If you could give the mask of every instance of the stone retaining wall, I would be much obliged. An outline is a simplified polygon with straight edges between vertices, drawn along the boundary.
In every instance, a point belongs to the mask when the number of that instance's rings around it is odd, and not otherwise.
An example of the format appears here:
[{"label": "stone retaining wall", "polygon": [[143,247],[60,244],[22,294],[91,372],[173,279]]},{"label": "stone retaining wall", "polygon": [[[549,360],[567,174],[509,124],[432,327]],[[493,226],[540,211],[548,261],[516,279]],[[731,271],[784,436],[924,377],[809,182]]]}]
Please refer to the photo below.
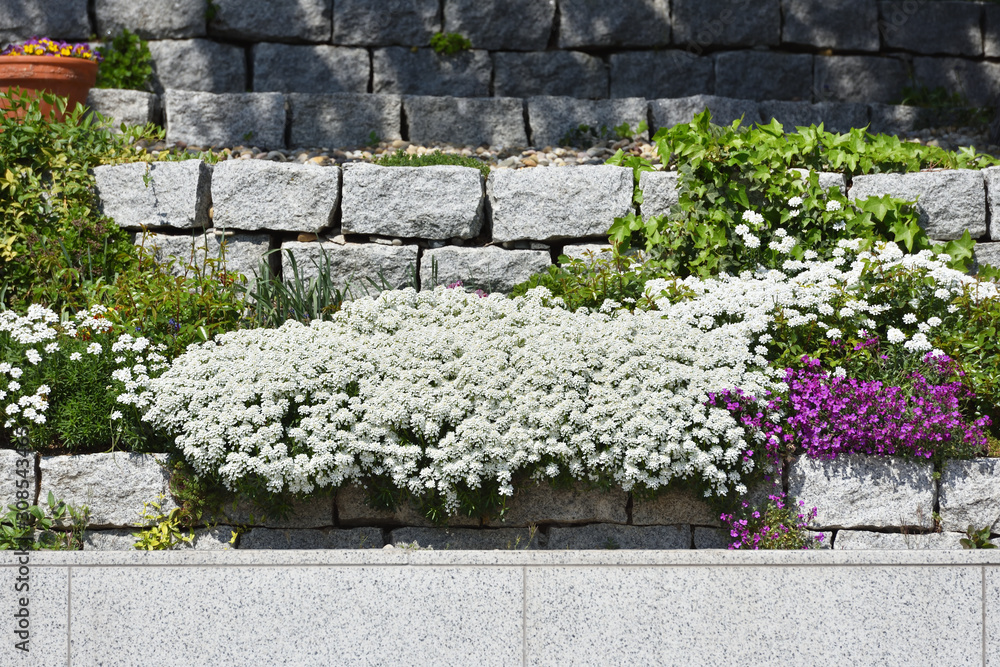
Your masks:
[{"label": "stone retaining wall", "polygon": [[[648,499],[616,489],[603,491],[582,486],[558,490],[544,484],[518,487],[503,517],[456,517],[445,527],[435,526],[408,505],[391,512],[368,507],[366,491],[354,485],[297,502],[287,516],[270,516],[259,508],[235,499],[197,530],[193,549],[364,549],[416,544],[441,549],[726,549],[729,538],[706,503],[685,491],[666,491]],[[835,550],[866,549],[961,549],[960,540],[970,525],[1000,533],[1000,459],[948,461],[939,479],[934,479],[932,464],[855,455],[829,462],[802,458],[788,466],[786,491],[819,511],[813,526]],[[177,505],[169,495],[165,455],[115,454],[37,457],[34,496],[42,500],[50,493],[71,505],[89,505],[91,526],[85,535],[85,550],[128,550],[136,540],[131,535],[141,524],[142,504],[166,496],[160,511],[167,513]],[[0,503],[14,503],[13,475],[0,484]],[[13,472],[19,453],[0,449],[0,466]],[[242,534],[231,543],[234,529]]]},{"label": "stone retaining wall", "polygon": [[[153,233],[147,239],[163,262],[171,255],[187,263],[194,253],[196,263],[219,257],[224,239],[227,268],[251,276],[269,251],[273,269],[290,276],[287,254],[294,255],[302,276],[312,277],[325,268],[339,285],[362,287],[381,273],[391,287],[411,284],[424,289],[461,280],[468,286],[503,292],[557,261],[560,255],[580,256],[585,250],[606,247],[606,232],[614,219],[632,211],[632,170],[616,166],[538,167],[518,170],[494,169],[485,180],[477,169],[462,167],[383,167],[362,163],[341,167],[253,160],[226,160],[213,167],[195,160],[151,163],[140,163],[99,167],[95,171],[103,211],[125,229],[138,233],[143,227]],[[1000,264],[1000,167],[981,171],[961,170],[858,176],[849,185],[841,174],[822,174],[826,187],[841,187],[851,199],[886,194],[917,200],[922,223],[931,239],[958,239],[967,231],[977,240],[976,261],[985,264]],[[639,183],[645,197],[636,212],[646,216],[667,213],[677,200],[677,173],[645,172]]]},{"label": "stone retaining wall", "polygon": [[[128,0],[25,0],[0,6],[0,43],[38,35],[79,40],[127,27],[149,40],[155,62],[157,90],[180,89],[219,93],[263,92],[344,93],[486,97],[565,95],[584,98],[667,97],[707,94],[753,99],[894,103],[901,98],[904,86],[912,82],[964,93],[974,105],[992,104],[1000,89],[1000,10],[992,3],[933,0],[840,0],[820,3],[804,0],[624,0],[605,3],[577,0],[308,0],[293,2],[266,0],[179,0],[154,8]],[[438,31],[461,33],[472,41],[472,49],[452,56],[437,55],[428,45]]]}]

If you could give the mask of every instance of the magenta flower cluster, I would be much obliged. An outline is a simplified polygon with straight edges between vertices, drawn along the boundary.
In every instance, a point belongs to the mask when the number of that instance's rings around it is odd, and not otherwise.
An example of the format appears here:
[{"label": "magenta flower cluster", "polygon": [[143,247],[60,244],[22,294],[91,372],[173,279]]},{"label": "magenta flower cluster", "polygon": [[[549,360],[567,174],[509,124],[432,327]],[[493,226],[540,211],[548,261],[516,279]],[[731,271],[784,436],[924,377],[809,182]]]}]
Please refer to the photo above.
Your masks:
[{"label": "magenta flower cluster", "polygon": [[798,501],[798,512],[793,515],[794,507],[786,507],[786,496],[783,492],[769,496],[769,501],[763,512],[757,508],[752,510],[746,501],[741,502],[745,517],[739,518],[733,514],[721,514],[720,519],[728,525],[730,536],[736,540],[729,545],[729,550],[742,549],[782,549],[795,548],[806,549],[818,547],[823,539],[824,535],[810,536],[805,531],[809,523],[816,517],[817,508],[813,507],[810,511],[804,512],[804,501]]},{"label": "magenta flower cluster", "polygon": [[[459,280],[445,286],[448,289],[464,289],[463,281]],[[488,293],[481,289],[476,289],[474,293],[481,298],[485,297],[489,295]]]}]

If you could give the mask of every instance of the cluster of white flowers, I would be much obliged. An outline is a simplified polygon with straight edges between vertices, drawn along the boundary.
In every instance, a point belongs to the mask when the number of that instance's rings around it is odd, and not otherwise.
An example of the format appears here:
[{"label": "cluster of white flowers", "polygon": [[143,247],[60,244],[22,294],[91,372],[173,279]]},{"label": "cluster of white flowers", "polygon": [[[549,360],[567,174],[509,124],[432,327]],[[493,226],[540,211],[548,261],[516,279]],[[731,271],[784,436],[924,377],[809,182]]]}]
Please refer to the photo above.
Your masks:
[{"label": "cluster of white flowers", "polygon": [[787,234],[786,230],[782,228],[775,229],[774,235],[775,239],[770,242],[768,247],[773,250],[777,251],[781,254],[789,254],[794,246],[797,244],[797,239]]},{"label": "cluster of white flowers", "polygon": [[[162,344],[153,348],[145,337],[133,337],[128,334],[121,334],[118,339],[112,346],[112,352],[116,354],[115,361],[120,367],[112,373],[112,378],[124,384],[125,391],[117,396],[117,401],[123,404],[132,405],[141,410],[149,406],[152,399],[152,393],[148,390],[150,379],[149,373],[164,370],[169,365],[161,352],[166,348]],[[121,419],[121,413],[117,411],[112,414],[112,420]]]},{"label": "cluster of white flowers", "polygon": [[[744,244],[747,248],[755,249],[760,246],[760,239],[755,235],[752,232],[748,226],[744,224],[740,224],[734,230],[736,234],[742,237]],[[747,213],[751,213],[749,210]]]},{"label": "cluster of white flowers", "polygon": [[753,465],[742,456],[751,443],[726,409],[706,407],[708,393],[738,386],[755,395],[775,386],[764,371],[765,358],[749,353],[749,338],[720,327],[707,333],[678,319],[664,319],[659,312],[574,313],[546,304],[549,292],[538,287],[521,298],[485,297],[440,288],[432,292],[396,291],[350,302],[330,321],[305,326],[291,321],[276,330],[247,330],[222,334],[215,341],[189,347],[162,376],[149,381],[155,398],[144,419],[174,436],[186,459],[200,472],[219,472],[229,486],[248,476],[260,476],[272,488],[302,492],[372,475],[388,475],[398,487],[418,493],[437,488],[452,507],[457,503],[456,487],[495,479],[504,494],[512,493],[511,479],[518,471],[533,470],[541,477],[567,472],[578,478],[609,477],[628,489],[639,483],[655,489],[677,478],[699,476],[720,494],[731,488],[744,493],[740,479]]}]

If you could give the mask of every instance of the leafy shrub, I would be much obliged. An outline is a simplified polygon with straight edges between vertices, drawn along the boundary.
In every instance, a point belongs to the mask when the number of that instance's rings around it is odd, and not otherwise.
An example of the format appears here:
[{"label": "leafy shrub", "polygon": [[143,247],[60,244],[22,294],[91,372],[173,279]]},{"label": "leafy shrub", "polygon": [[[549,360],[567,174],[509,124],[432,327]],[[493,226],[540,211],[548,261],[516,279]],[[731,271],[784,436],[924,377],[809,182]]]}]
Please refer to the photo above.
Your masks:
[{"label": "leafy shrub", "polygon": [[389,167],[418,167],[438,165],[452,165],[476,168],[482,172],[484,177],[489,175],[490,168],[488,164],[476,158],[452,154],[444,154],[439,151],[422,155],[410,155],[401,149],[392,154],[387,153],[375,160],[374,164]]},{"label": "leafy shrub", "polygon": [[97,88],[127,89],[145,91],[150,90],[150,81],[153,73],[152,58],[147,42],[127,29],[123,29],[112,37],[100,50],[103,60],[98,71]]},{"label": "leafy shrub", "polygon": [[437,53],[441,55],[453,55],[461,51],[471,49],[473,45],[469,39],[458,33],[449,33],[437,32],[431,37],[430,44],[431,48]]}]

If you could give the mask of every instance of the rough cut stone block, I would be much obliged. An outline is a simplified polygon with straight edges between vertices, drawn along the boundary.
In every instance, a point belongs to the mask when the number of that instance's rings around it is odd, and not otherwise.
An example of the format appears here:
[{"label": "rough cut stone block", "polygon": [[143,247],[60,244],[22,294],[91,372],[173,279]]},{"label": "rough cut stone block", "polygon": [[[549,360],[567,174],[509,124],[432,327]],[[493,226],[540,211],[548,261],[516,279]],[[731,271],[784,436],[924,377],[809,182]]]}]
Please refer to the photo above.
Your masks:
[{"label": "rough cut stone block", "polygon": [[698,94],[711,89],[715,66],[713,58],[709,56],[697,56],[681,49],[666,50],[619,52],[610,55],[610,97],[615,98],[631,97],[658,98],[677,98]]},{"label": "rough cut stone block", "polygon": [[[26,492],[27,496],[20,498],[30,505],[36,503],[35,452],[26,452],[26,456],[22,456],[17,450],[0,450],[0,465],[6,473],[0,480],[0,513],[5,513],[9,507],[15,506],[18,501],[18,491]],[[39,498],[39,502],[45,504],[46,498]],[[18,473],[23,470],[24,476]],[[23,482],[27,482],[26,487]]]},{"label": "rough cut stone block", "polygon": [[809,0],[781,0],[783,20],[782,31],[782,43],[854,51],[878,51],[880,46],[878,27],[878,9],[875,0],[826,0],[820,3]]},{"label": "rough cut stone block", "polygon": [[174,0],[155,4],[138,2],[131,0],[95,0],[95,11],[98,36],[103,36],[116,33],[125,28],[147,40],[164,39],[180,39],[206,36],[206,3],[202,0]]},{"label": "rough cut stone block", "polygon": [[931,528],[934,522],[932,515],[934,496],[933,468],[930,462],[917,462],[891,458],[851,455],[839,457],[832,461],[800,457],[789,469],[789,495],[805,502],[805,508],[817,507],[818,511],[814,524],[819,528],[838,528],[869,527],[880,528],[909,526]]},{"label": "rough cut stone block", "polygon": [[963,549],[959,539],[965,537],[964,533],[940,533],[918,534],[884,533],[861,531],[842,530],[837,532],[833,550],[930,550]]},{"label": "rough cut stone block", "polygon": [[165,466],[167,459],[166,454],[140,454],[116,452],[82,455],[42,457],[40,462],[41,474],[40,498],[46,498],[50,490],[56,499],[78,508],[87,505],[90,511],[89,524],[93,527],[121,527],[145,525],[141,517],[144,502],[160,502],[162,512],[166,514],[176,507],[168,491],[169,470]]},{"label": "rough cut stone block", "polygon": [[153,85],[158,92],[171,89],[217,93],[243,93],[248,85],[244,50],[237,46],[215,42],[207,39],[191,39],[187,40],[165,40],[148,42],[153,61]]},{"label": "rough cut stone block", "polygon": [[673,43],[688,45],[700,49],[736,46],[776,45],[780,42],[781,30],[781,13],[779,0],[755,0],[751,3],[744,0],[716,0],[710,3],[703,0],[674,0],[672,4]]},{"label": "rough cut stone block", "polygon": [[558,45],[561,49],[585,47],[661,46],[670,43],[670,21],[668,0],[618,0],[611,9],[607,4],[590,0],[561,0]]},{"label": "rough cut stone block", "polygon": [[690,526],[639,526],[608,524],[592,524],[592,525],[573,527],[554,527],[550,529],[546,548],[552,550],[638,549],[691,549],[692,534]]},{"label": "rough cut stone block", "polygon": [[[833,172],[817,172],[817,178],[819,187],[826,191],[835,187],[839,188],[842,194],[847,191],[846,178],[844,174]],[[791,171],[797,172],[802,180],[808,180],[811,171],[794,167]]]},{"label": "rough cut stone block", "polygon": [[471,238],[477,236],[482,225],[484,197],[482,173],[476,168],[444,165],[420,167],[385,167],[364,163],[345,166],[343,202],[341,220],[344,234],[363,234],[430,239]]},{"label": "rough cut stone block", "polygon": [[808,54],[795,54],[760,51],[737,51],[720,53],[715,56],[715,91],[718,95],[741,99],[767,100],[772,99],[797,100],[812,100],[813,56]]},{"label": "rough cut stone block", "polygon": [[706,503],[691,493],[671,490],[658,493],[655,497],[648,499],[633,497],[632,523],[637,526],[654,525],[692,524],[713,527],[721,525],[719,520]]},{"label": "rough cut stone block", "polygon": [[539,535],[533,530],[526,528],[475,529],[461,528],[435,528],[407,527],[393,530],[389,542],[398,547],[406,547],[416,543],[420,548],[438,550],[523,550],[539,548]]},{"label": "rough cut stone block", "polygon": [[957,0],[928,2],[917,2],[901,0],[881,0],[879,4],[880,20],[879,25],[885,47],[925,54],[948,54],[970,56],[983,55],[983,39],[980,25],[981,3],[962,2]]},{"label": "rough cut stone block", "polygon": [[707,95],[696,95],[677,99],[656,99],[649,102],[654,127],[651,132],[661,128],[669,128],[677,125],[691,122],[696,115],[708,109],[711,113],[713,123],[717,125],[730,125],[733,121],[742,119],[741,126],[748,127],[760,121],[760,112],[758,103],[751,100],[743,100]]},{"label": "rough cut stone block", "polygon": [[488,144],[496,146],[521,147],[528,145],[523,113],[523,101],[516,98],[474,98],[409,96],[403,98],[403,106],[408,123],[410,140],[417,143],[441,142],[470,145]]},{"label": "rough cut stone block", "polygon": [[36,0],[15,0],[0,3],[0,45],[4,46],[12,42],[21,42],[36,36],[46,36],[54,39],[71,41],[88,39],[92,31],[88,17],[88,0],[62,0],[58,2],[40,2]]},{"label": "rough cut stone block", "polygon": [[605,236],[615,217],[623,217],[632,209],[633,177],[631,169],[605,165],[568,168],[537,168],[521,170],[494,170],[487,180],[487,195],[490,199],[493,222],[493,241],[498,242],[521,240],[535,240],[540,241],[593,236]]},{"label": "rough cut stone block", "polygon": [[562,96],[595,99],[608,97],[608,66],[599,58],[576,51],[540,51],[528,53],[498,52],[494,54],[494,95],[501,97]]},{"label": "rough cut stone block", "polygon": [[371,70],[368,52],[364,49],[321,45],[290,45],[271,43],[258,43],[253,48],[253,89],[258,92],[271,91],[309,93],[366,93]]},{"label": "rough cut stone block", "polygon": [[[122,529],[117,529],[97,531],[88,530],[83,533],[83,551],[135,551],[135,544],[139,539],[132,534],[139,531],[138,527],[130,530]],[[203,528],[194,530],[194,540],[190,543],[183,542],[174,546],[174,550],[225,550],[231,548],[232,528],[225,526],[218,526],[210,528]],[[183,534],[187,535],[192,531],[184,530]]]},{"label": "rough cut stone block", "polygon": [[762,122],[766,124],[775,119],[784,126],[786,132],[794,132],[797,127],[823,124],[825,131],[847,133],[853,128],[866,128],[869,124],[869,111],[866,105],[858,103],[826,102],[817,103],[770,100],[760,103]]},{"label": "rough cut stone block", "polygon": [[421,289],[431,289],[438,285],[448,285],[461,280],[465,288],[481,289],[489,293],[497,292],[509,293],[516,284],[526,281],[530,277],[547,269],[551,264],[550,254],[546,251],[522,250],[504,250],[496,247],[472,248],[448,246],[424,251],[420,264]]},{"label": "rough cut stone block", "polygon": [[913,59],[914,81],[933,89],[941,86],[949,91],[962,92],[973,106],[992,106],[1000,94],[1000,63],[977,61],[961,58],[917,57]]},{"label": "rough cut stone block", "polygon": [[[201,271],[212,268],[207,263],[207,259],[217,260],[215,269],[239,273],[247,277],[251,277],[257,275],[261,261],[265,259],[270,249],[270,236],[266,234],[235,234],[231,236],[221,236],[209,229],[205,234],[197,232],[191,235],[148,234],[145,240],[141,235],[137,237],[135,243],[153,250],[155,262],[165,267],[173,257],[174,261],[169,270],[175,276],[187,275],[191,276],[195,269]],[[188,268],[193,263],[194,269]],[[223,255],[223,244],[226,251]]]},{"label": "rough cut stone block", "polygon": [[199,160],[192,159],[176,162],[133,163],[101,166],[94,169],[97,191],[103,213],[112,218],[122,228],[136,230],[146,227],[155,228],[171,227],[181,229],[202,228],[210,224],[209,215],[212,167]]},{"label": "rough cut stone block", "polygon": [[[557,145],[570,132],[584,126],[595,132],[605,131],[609,135],[614,133],[614,128],[627,123],[633,132],[638,129],[640,123],[647,120],[648,104],[645,98],[640,97],[620,99],[598,100],[583,100],[567,97],[532,97],[527,100],[529,124],[531,128],[531,144],[539,147]],[[644,131],[637,136],[648,139],[648,132]]]},{"label": "rough cut stone block", "polygon": [[644,220],[655,215],[665,215],[669,213],[672,206],[676,205],[679,201],[678,180],[678,172],[653,171],[640,173],[639,187],[643,195],[643,200],[639,207]]},{"label": "rough cut stone block", "polygon": [[977,243],[974,249],[974,267],[976,272],[978,272],[978,267],[984,265],[989,265],[994,267],[1000,269],[1000,243]]},{"label": "rough cut stone block", "polygon": [[984,55],[987,57],[1000,57],[1000,6],[990,3],[985,3],[983,6],[984,17],[983,28],[983,37]]},{"label": "rough cut stone block", "polygon": [[900,134],[930,126],[932,117],[932,110],[927,108],[911,106],[880,104],[869,104],[871,123],[869,132],[876,134]]},{"label": "rough cut stone block", "polygon": [[289,529],[283,530],[264,528],[254,528],[240,536],[239,549],[377,549],[385,545],[381,529],[372,528],[310,530],[306,529]]},{"label": "rough cut stone block", "polygon": [[1000,459],[985,458],[969,460],[950,460],[946,463],[939,482],[939,504],[943,530],[965,532],[971,524],[978,530],[989,526],[992,533],[1000,533]]},{"label": "rough cut stone block", "polygon": [[[294,255],[301,279],[308,280],[317,275],[325,265],[337,289],[349,288],[351,298],[357,298],[375,291],[367,279],[375,280],[381,286],[383,277],[391,288],[400,288],[411,284],[416,273],[418,249],[417,245],[401,246],[389,246],[378,244],[366,244],[306,243],[289,241],[282,244],[281,258],[286,281],[291,276],[286,250]],[[323,261],[324,254],[327,264]]]},{"label": "rough cut stone block", "polygon": [[265,230],[317,233],[330,224],[339,202],[341,171],[339,167],[324,167],[308,164],[285,163],[262,160],[225,160],[216,165],[213,175],[212,192],[215,227],[252,231]]},{"label": "rough cut stone block", "polygon": [[333,0],[297,0],[293,2],[275,2],[271,0],[214,0],[216,9],[214,18],[209,23],[209,34],[216,36],[228,37],[244,41],[329,42],[331,35],[331,20]]},{"label": "rough cut stone block", "polygon": [[816,56],[814,68],[814,94],[816,101],[833,101],[871,103],[894,103],[903,97],[903,88],[910,83],[908,67],[903,60],[889,57],[865,56]]},{"label": "rough cut stone block", "polygon": [[508,500],[506,513],[502,518],[490,520],[490,525],[521,526],[542,523],[612,523],[625,524],[627,520],[626,508],[627,494],[619,488],[607,490],[593,489],[579,485],[571,489],[555,489],[549,483],[529,483],[516,488],[513,497]]},{"label": "rough cut stone block", "polygon": [[[336,506],[339,525],[344,526],[389,526],[432,527],[433,523],[409,504],[402,505],[391,511],[369,507],[367,490],[354,484],[341,487],[336,493]],[[480,523],[479,517],[459,515],[447,517],[448,527],[478,527]]]},{"label": "rough cut stone block", "polygon": [[990,228],[990,239],[996,241],[1000,241],[1000,167],[990,167],[985,169],[981,172],[984,178],[987,195],[987,204],[991,221]]},{"label": "rough cut stone block", "polygon": [[555,0],[507,0],[503,2],[483,2],[479,0],[444,0],[444,33],[460,33],[470,40],[474,48],[490,50],[537,51],[545,50],[551,33],[556,4]]},{"label": "rough cut stone block", "polygon": [[855,176],[848,194],[851,200],[887,195],[907,200],[916,200],[920,218],[920,224],[931,238],[941,240],[959,239],[967,229],[974,240],[986,234],[986,196],[983,175],[976,170],[949,170],[945,171],[899,174],[879,174]]},{"label": "rough cut stone block", "polygon": [[571,259],[577,259],[588,263],[596,259],[611,258],[612,245],[604,243],[592,243],[590,244],[574,244],[563,246],[562,254]]},{"label": "rough cut stone block", "polygon": [[693,527],[693,533],[694,549],[729,549],[730,544],[735,541],[726,530],[721,529],[698,527]]},{"label": "rough cut stone block", "polygon": [[160,101],[157,95],[141,91],[113,89],[95,89],[90,89],[87,100],[87,105],[95,112],[109,119],[112,130],[116,133],[120,133],[120,125],[124,123],[129,126],[142,125],[149,123],[158,123],[160,116]]},{"label": "rough cut stone block", "polygon": [[391,141],[400,139],[400,97],[395,95],[356,94],[344,93],[322,95],[318,94],[290,93],[288,97],[290,110],[290,143],[292,147],[314,147],[345,148],[372,145],[372,133],[379,141]]},{"label": "rough cut stone block", "polygon": [[285,97],[278,93],[251,93],[216,95],[211,93],[169,90],[164,94],[164,101],[167,130],[166,139],[168,143],[183,141],[190,145],[205,147],[216,146],[233,146],[249,144],[269,149],[284,148],[285,108]]},{"label": "rough cut stone block", "polygon": [[333,43],[343,45],[380,46],[384,45],[427,46],[433,34],[441,30],[440,0],[337,0],[334,4],[333,31]]},{"label": "rough cut stone block", "polygon": [[378,93],[470,97],[485,97],[489,95],[489,87],[492,69],[492,62],[486,50],[469,50],[449,55],[438,54],[430,48],[412,49],[400,47],[388,47],[373,50],[373,92]]}]

